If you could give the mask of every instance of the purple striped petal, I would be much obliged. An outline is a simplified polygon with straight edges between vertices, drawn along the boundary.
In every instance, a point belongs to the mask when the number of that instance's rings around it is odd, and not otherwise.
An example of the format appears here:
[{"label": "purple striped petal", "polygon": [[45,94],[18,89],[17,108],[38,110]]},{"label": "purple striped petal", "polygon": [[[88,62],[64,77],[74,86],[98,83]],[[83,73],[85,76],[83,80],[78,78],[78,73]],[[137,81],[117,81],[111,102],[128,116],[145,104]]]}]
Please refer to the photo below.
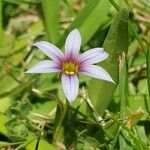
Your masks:
[{"label": "purple striped petal", "polygon": [[37,42],[33,44],[33,45],[37,47],[46,55],[51,59],[55,61],[60,62],[64,59],[64,55],[59,48],[58,48],[54,45],[45,41],[39,41],[41,42]]},{"label": "purple striped petal", "polygon": [[94,48],[92,49],[91,49],[85,52],[78,57],[78,62],[81,64],[94,64],[100,62],[104,60],[109,56],[108,53],[105,52],[103,48]]},{"label": "purple striped petal", "polygon": [[65,54],[70,54],[77,55],[79,52],[81,44],[81,36],[78,29],[73,29],[75,30],[71,31],[67,37],[65,44]]},{"label": "purple striped petal", "polygon": [[98,66],[94,65],[88,65],[83,67],[82,67],[79,72],[86,75],[93,77],[97,79],[100,79],[112,82],[113,83],[115,83],[111,77],[108,73],[109,72],[107,72],[102,68]]},{"label": "purple striped petal", "polygon": [[61,71],[58,65],[59,64],[57,64],[52,61],[48,60],[43,60],[45,61],[41,61],[32,67],[28,70],[27,69],[26,73],[45,73],[60,72]]},{"label": "purple striped petal", "polygon": [[62,74],[62,80],[61,78],[63,90],[65,95],[69,102],[72,102],[76,98],[78,94],[79,84],[78,76],[76,75],[70,75]]}]

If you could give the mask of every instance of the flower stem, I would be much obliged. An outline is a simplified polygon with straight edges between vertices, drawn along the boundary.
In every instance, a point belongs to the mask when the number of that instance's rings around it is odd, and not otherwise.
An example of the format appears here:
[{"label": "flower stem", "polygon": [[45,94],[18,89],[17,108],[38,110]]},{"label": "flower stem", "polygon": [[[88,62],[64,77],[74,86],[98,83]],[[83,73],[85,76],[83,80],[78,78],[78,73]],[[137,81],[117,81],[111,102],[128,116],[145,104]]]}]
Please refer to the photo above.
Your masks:
[{"label": "flower stem", "polygon": [[66,115],[69,105],[69,103],[67,99],[66,100],[64,105],[61,103],[62,104],[58,103],[57,108],[55,119],[54,125],[54,129],[53,142],[52,142],[55,147],[57,147],[57,144],[60,140],[60,138],[62,134],[62,130],[63,130],[62,124]]}]

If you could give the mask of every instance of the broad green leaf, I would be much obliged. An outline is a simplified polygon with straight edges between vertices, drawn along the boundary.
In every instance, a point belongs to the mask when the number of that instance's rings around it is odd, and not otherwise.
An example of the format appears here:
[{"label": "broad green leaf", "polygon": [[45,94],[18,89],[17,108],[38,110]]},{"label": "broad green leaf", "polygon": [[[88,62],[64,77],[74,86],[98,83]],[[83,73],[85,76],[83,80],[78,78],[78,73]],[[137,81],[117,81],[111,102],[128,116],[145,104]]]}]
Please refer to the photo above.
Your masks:
[{"label": "broad green leaf", "polygon": [[[109,57],[105,62],[100,65],[104,68],[105,68],[112,77],[116,83],[117,85],[118,81],[118,77],[119,65],[118,58],[120,53],[124,51],[125,52],[127,52],[128,46],[128,11],[125,9],[119,12],[117,17],[112,25],[106,38],[103,46],[105,50],[109,53]],[[117,87],[113,84],[105,81],[94,79],[92,79],[90,84],[89,87],[89,91],[90,97],[92,101],[98,112],[102,115],[104,114],[104,110],[106,109],[110,102],[114,91],[116,88]]]},{"label": "broad green leaf", "polygon": [[43,8],[44,16],[45,25],[48,38],[48,40],[52,42],[53,43],[54,43],[58,40],[59,36],[58,32],[59,18],[59,0],[43,0],[42,3]]}]

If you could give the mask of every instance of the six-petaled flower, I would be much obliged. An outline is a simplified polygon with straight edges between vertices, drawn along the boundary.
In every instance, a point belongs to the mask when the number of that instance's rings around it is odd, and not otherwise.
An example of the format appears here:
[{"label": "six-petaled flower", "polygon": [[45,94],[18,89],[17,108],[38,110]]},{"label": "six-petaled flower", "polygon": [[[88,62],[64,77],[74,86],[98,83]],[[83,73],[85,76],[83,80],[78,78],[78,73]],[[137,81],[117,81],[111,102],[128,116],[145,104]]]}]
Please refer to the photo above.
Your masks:
[{"label": "six-petaled flower", "polygon": [[77,97],[79,88],[79,81],[78,77],[80,73],[86,75],[99,79],[105,80],[114,83],[114,82],[109,74],[102,68],[96,65],[95,64],[104,60],[108,57],[108,53],[105,52],[103,48],[94,48],[87,51],[82,54],[79,54],[79,52],[81,44],[81,36],[78,30],[79,29],[73,29],[75,30],[71,31],[67,37],[65,44],[65,53],[61,53],[63,52],[58,48],[52,44],[44,41],[41,41],[34,44],[34,46],[38,47],[42,52],[50,58],[50,60],[47,60],[41,61],[37,64],[25,72],[28,73],[48,73],[57,72],[61,74],[61,80],[64,93],[66,97],[70,102],[74,100]]}]

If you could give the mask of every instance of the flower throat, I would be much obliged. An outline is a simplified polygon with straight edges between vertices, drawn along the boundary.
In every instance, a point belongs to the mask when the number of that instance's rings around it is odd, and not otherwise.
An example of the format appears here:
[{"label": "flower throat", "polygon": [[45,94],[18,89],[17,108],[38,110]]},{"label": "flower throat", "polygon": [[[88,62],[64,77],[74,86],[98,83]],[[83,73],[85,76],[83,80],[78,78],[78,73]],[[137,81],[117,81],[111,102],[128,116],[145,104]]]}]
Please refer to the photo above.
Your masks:
[{"label": "flower throat", "polygon": [[62,70],[65,74],[69,75],[73,75],[78,73],[78,65],[73,62],[70,61],[68,62],[63,63]]}]

